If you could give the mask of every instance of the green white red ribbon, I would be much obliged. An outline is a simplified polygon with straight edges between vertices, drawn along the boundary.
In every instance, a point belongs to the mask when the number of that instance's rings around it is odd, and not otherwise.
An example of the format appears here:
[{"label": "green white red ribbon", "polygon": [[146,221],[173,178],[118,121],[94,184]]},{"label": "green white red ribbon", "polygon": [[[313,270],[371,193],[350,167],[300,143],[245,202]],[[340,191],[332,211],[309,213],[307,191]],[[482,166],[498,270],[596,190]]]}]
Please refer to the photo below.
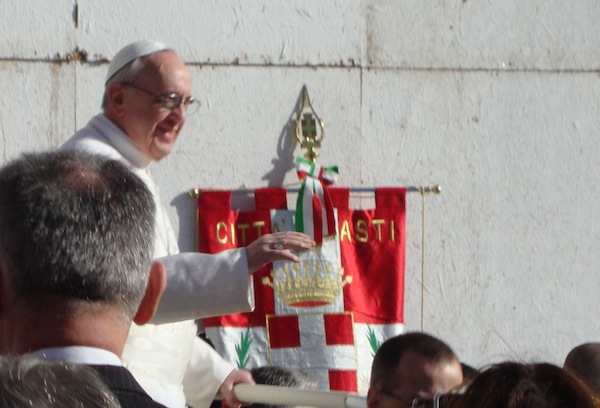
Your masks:
[{"label": "green white red ribbon", "polygon": [[296,167],[298,176],[302,183],[298,196],[296,206],[296,215],[295,219],[296,231],[305,233],[313,238],[317,243],[322,243],[323,237],[335,234],[335,224],[334,211],[332,201],[327,190],[327,186],[332,184],[337,180],[338,172],[338,166],[323,167],[300,157],[296,159]]}]

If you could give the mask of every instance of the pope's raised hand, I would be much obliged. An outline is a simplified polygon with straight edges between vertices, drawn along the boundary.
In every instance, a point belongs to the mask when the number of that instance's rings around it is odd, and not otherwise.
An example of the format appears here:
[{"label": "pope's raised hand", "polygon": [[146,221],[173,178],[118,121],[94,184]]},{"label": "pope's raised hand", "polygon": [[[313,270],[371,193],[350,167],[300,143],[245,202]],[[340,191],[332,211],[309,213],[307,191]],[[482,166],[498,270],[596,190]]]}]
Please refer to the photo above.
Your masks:
[{"label": "pope's raised hand", "polygon": [[259,238],[246,247],[249,273],[253,273],[268,263],[279,260],[287,260],[295,262],[300,262],[300,258],[291,251],[294,250],[306,250],[311,248],[317,243],[305,233],[287,231],[285,232],[278,232],[264,235]]}]

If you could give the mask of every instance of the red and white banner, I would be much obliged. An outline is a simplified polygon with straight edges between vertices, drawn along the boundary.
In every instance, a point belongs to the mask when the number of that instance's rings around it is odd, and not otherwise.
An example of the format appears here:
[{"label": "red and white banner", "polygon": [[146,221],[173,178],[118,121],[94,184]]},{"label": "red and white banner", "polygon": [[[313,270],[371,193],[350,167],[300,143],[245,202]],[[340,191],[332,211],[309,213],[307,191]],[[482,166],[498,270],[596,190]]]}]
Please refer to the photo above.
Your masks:
[{"label": "red and white banner", "polygon": [[[266,365],[279,365],[303,370],[317,379],[325,389],[367,393],[372,357],[382,341],[403,331],[405,228],[405,188],[380,188],[375,191],[375,209],[351,209],[348,204],[350,193],[348,189],[329,188],[337,216],[336,235],[327,238],[314,250],[301,252],[302,263],[278,262],[265,266],[254,274],[256,308],[253,312],[206,319],[205,323],[207,334],[221,355],[240,368],[249,368]],[[231,192],[201,192],[198,201],[198,239],[200,252],[215,253],[225,249],[245,246],[263,234],[283,230],[294,230],[294,212],[287,209],[287,192],[283,189],[271,188],[256,190],[251,208],[243,211],[231,209]]]}]

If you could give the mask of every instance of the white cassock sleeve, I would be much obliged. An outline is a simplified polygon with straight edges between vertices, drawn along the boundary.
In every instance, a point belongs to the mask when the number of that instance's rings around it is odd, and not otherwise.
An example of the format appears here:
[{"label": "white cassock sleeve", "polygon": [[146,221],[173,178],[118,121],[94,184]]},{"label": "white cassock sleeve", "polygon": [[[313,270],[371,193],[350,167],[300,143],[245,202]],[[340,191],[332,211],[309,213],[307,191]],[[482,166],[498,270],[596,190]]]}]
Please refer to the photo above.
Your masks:
[{"label": "white cassock sleeve", "polygon": [[194,340],[192,354],[183,381],[183,389],[187,404],[192,407],[197,408],[208,408],[211,404],[220,386],[231,371],[235,369],[233,365],[222,359],[218,353],[207,343],[198,337]]},{"label": "white cassock sleeve", "polygon": [[158,309],[151,323],[155,324],[180,321],[252,311],[254,307],[254,295],[252,277],[247,268],[248,263],[245,248],[240,248],[221,252],[217,254],[183,253],[163,257],[156,259],[166,266],[168,279],[166,289],[161,298]]}]

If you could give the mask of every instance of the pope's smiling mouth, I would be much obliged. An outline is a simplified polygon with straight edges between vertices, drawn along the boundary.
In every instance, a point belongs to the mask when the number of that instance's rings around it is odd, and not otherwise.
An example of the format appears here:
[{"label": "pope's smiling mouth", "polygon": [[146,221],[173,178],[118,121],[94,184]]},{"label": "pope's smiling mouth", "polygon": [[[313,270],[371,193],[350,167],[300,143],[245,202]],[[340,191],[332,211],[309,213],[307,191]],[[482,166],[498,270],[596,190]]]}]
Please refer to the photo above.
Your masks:
[{"label": "pope's smiling mouth", "polygon": [[175,139],[177,135],[178,131],[177,133],[178,128],[176,127],[168,127],[170,128],[158,127],[160,128],[157,128],[159,137],[165,139]]}]

